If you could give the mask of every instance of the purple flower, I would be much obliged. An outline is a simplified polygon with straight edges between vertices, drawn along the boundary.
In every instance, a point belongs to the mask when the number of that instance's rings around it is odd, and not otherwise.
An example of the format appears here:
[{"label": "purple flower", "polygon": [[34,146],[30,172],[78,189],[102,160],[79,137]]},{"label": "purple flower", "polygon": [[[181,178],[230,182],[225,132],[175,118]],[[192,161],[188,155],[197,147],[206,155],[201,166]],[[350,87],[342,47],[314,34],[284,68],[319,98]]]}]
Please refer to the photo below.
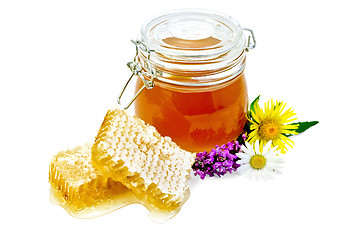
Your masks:
[{"label": "purple flower", "polygon": [[240,151],[241,146],[238,141],[232,141],[220,146],[216,145],[214,149],[212,149],[209,153],[206,151],[197,153],[195,161],[192,167],[195,175],[199,175],[202,180],[207,176],[212,177],[216,175],[220,177],[226,174],[227,172],[232,173],[232,171],[236,171],[240,164],[236,163],[239,159],[235,154]]},{"label": "purple flower", "polygon": [[245,142],[247,140],[247,136],[246,133],[244,133],[243,132],[242,137]]}]

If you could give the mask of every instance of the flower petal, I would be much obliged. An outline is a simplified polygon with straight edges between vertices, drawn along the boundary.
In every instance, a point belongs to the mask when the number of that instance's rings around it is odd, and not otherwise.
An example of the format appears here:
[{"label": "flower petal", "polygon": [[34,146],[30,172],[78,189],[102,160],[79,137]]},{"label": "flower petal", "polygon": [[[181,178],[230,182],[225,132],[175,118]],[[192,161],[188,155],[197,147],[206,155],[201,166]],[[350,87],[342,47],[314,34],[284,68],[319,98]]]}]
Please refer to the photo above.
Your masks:
[{"label": "flower petal", "polygon": [[260,142],[258,141],[257,140],[254,144],[254,150],[256,154],[260,154]]},{"label": "flower petal", "polygon": [[245,153],[241,152],[237,153],[236,152],[236,156],[240,158],[241,159],[245,159],[250,160],[251,156]]},{"label": "flower petal", "polygon": [[269,140],[263,148],[263,150],[262,155],[265,155],[270,149],[272,143],[271,139],[270,142]]}]

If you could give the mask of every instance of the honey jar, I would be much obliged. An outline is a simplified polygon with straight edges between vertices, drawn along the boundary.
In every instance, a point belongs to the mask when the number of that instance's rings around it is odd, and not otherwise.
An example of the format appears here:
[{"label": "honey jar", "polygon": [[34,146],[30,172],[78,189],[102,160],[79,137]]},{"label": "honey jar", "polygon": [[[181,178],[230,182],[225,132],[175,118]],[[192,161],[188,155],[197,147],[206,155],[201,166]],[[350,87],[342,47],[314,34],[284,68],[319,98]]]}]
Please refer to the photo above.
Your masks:
[{"label": "honey jar", "polygon": [[136,46],[136,55],[133,61],[128,64],[133,73],[131,78],[136,77],[136,85],[134,103],[135,115],[152,125],[164,136],[169,136],[183,149],[194,152],[207,151],[217,145],[221,145],[237,138],[245,125],[248,102],[247,86],[244,74],[246,52],[255,47],[255,39],[253,33],[250,29],[242,28],[236,20],[224,14],[206,10],[189,9],[169,12],[157,16],[149,20],[142,26],[139,39],[133,42]]}]

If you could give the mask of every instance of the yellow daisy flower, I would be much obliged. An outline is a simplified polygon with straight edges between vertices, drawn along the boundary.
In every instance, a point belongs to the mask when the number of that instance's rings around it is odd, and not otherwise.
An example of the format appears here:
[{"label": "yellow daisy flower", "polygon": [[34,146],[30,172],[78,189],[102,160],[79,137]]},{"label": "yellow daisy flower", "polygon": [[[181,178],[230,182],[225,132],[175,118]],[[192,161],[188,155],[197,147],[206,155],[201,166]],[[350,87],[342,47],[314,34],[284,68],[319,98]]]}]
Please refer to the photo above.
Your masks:
[{"label": "yellow daisy flower", "polygon": [[286,144],[292,147],[293,141],[289,139],[286,135],[292,134],[293,135],[299,134],[294,130],[298,129],[299,124],[289,124],[298,118],[291,118],[296,115],[292,109],[284,110],[286,106],[286,103],[271,100],[264,104],[264,109],[260,108],[258,99],[253,107],[255,108],[251,110],[250,128],[251,132],[248,137],[247,141],[251,143],[255,142],[260,139],[260,146],[264,146],[267,142],[272,141],[272,147],[277,146],[279,150],[283,153],[285,153],[287,149]]}]

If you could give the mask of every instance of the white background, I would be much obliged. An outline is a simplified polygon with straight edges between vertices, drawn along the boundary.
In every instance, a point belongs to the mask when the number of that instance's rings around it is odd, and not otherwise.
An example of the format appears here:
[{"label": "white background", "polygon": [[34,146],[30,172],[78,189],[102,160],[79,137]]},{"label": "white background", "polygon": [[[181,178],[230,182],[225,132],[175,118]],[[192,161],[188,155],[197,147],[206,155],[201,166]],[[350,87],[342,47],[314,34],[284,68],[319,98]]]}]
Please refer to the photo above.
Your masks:
[{"label": "white background", "polygon": [[[362,19],[358,1],[311,1],[249,1],[197,1],[193,0],[171,1],[152,0],[144,1],[67,1],[12,1],[2,0],[0,4],[0,137],[1,160],[0,171],[1,188],[0,197],[1,239],[37,238],[68,239],[203,239],[361,239],[362,207],[361,186],[362,178],[360,94],[362,43],[361,25]],[[294,139],[296,146],[287,153],[283,174],[268,182],[250,181],[236,174],[219,179],[191,180],[191,197],[176,217],[161,225],[147,219],[147,211],[142,205],[133,205],[96,219],[82,220],[71,217],[60,207],[49,203],[48,164],[51,156],[58,151],[93,140],[107,110],[115,104],[123,83],[131,75],[125,64],[133,58],[134,48],[129,40],[136,38],[142,23],[150,17],[163,11],[189,7],[217,10],[233,16],[244,26],[254,30],[258,46],[248,54],[246,74],[251,99],[262,93],[262,100],[273,98],[284,101],[295,110],[300,120],[319,120],[320,124]]]}]

